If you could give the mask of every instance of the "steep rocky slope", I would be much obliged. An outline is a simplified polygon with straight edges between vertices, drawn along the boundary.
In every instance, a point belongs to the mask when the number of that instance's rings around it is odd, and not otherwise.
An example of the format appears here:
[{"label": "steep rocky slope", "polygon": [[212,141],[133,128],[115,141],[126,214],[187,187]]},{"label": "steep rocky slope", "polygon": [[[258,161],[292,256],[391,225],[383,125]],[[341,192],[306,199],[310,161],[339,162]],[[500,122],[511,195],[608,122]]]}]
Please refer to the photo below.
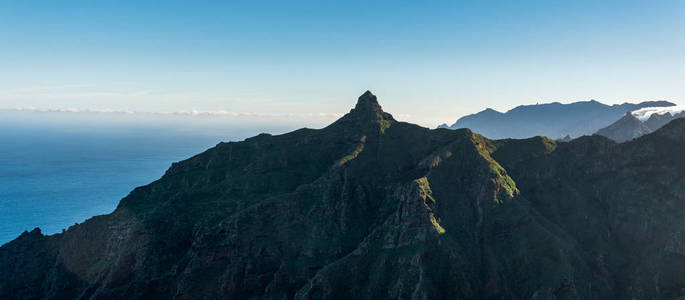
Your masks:
[{"label": "steep rocky slope", "polygon": [[27,232],[0,248],[0,298],[165,298],[290,299],[349,298],[562,299],[672,298],[685,295],[685,175],[685,122],[674,121],[655,133],[621,145],[597,135],[560,143],[544,138],[492,141],[468,130],[429,129],[396,121],[382,109],[369,91],[360,97],[354,110],[321,130],[303,129],[279,136],[263,134],[240,142],[221,143],[199,155],[173,165],[161,179],[132,191],[112,214],[94,217],[57,235],[45,236],[38,230]]},{"label": "steep rocky slope", "polygon": [[[654,133],[619,145],[601,136],[582,137],[569,143],[556,144],[539,138],[506,142],[493,155],[510,173],[520,190],[542,216],[561,228],[575,240],[586,255],[588,263],[598,270],[607,273],[605,277],[613,288],[613,299],[675,299],[685,295],[685,212],[685,119],[677,119]],[[521,148],[530,150],[521,153]]]}]

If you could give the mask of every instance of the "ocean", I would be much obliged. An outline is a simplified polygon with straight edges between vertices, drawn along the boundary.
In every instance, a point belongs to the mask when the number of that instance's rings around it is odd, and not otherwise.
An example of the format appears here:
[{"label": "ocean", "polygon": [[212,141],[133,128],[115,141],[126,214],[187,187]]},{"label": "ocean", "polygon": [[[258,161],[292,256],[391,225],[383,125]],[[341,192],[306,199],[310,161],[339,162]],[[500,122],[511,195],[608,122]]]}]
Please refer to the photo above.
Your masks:
[{"label": "ocean", "polygon": [[80,223],[93,216],[110,213],[115,209],[120,199],[124,197],[134,188],[151,182],[161,177],[171,163],[191,157],[223,141],[241,140],[260,132],[256,129],[246,130],[235,128],[201,134],[196,131],[182,131],[160,127],[152,128],[108,128],[70,125],[66,128],[54,128],[50,126],[17,126],[3,122],[0,126],[0,245],[12,240],[24,231],[39,227],[45,235],[57,233],[76,223]]}]

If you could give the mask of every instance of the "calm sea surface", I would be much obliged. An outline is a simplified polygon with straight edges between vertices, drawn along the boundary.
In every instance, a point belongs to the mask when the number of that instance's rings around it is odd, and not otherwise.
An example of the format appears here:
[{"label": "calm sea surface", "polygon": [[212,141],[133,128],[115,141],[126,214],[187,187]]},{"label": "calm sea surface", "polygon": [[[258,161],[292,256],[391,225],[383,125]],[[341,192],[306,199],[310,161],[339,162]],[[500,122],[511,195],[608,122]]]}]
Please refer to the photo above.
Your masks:
[{"label": "calm sea surface", "polygon": [[115,208],[121,198],[125,196],[134,188],[158,179],[172,163],[189,157],[215,145],[220,141],[241,139],[250,134],[234,133],[214,136],[173,133],[158,129],[143,133],[139,130],[119,131],[85,130],[53,130],[49,128],[17,128],[0,124],[0,245],[17,237],[21,232],[38,227],[46,234],[56,233],[75,223],[80,223],[92,216],[109,213]]}]

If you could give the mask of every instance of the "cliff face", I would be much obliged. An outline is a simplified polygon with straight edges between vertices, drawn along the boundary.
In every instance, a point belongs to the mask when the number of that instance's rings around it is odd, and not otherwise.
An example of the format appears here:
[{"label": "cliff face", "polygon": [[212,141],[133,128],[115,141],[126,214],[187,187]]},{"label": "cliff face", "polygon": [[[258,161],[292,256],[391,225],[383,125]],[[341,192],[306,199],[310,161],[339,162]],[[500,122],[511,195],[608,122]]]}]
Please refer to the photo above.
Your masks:
[{"label": "cliff face", "polygon": [[685,122],[673,122],[655,133],[621,145],[596,135],[561,144],[545,138],[491,141],[468,130],[429,129],[396,121],[382,110],[375,97],[367,91],[351,112],[322,130],[303,129],[279,136],[261,135],[240,142],[222,143],[196,156],[173,165],[161,179],[132,191],[112,214],[95,217],[60,234],[45,237],[37,230],[25,234],[0,248],[0,298],[224,298],[233,299],[256,298],[397,298],[560,299],[669,298],[684,294],[685,283],[685,198],[685,138]]}]

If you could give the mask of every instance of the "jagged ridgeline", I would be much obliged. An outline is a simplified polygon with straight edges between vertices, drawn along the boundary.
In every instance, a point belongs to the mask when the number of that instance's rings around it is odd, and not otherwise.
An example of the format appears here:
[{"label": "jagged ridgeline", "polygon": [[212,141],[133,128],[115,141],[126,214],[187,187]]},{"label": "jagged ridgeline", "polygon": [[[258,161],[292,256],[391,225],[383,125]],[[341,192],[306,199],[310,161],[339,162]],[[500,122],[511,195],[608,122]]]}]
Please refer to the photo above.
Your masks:
[{"label": "jagged ridgeline", "polygon": [[241,142],[224,143],[172,166],[161,179],[133,190],[111,214],[92,218],[59,234],[44,237],[39,230],[28,232],[0,248],[0,299],[74,298],[287,299],[421,298],[425,299],[670,299],[685,295],[685,120],[676,120],[653,133],[619,145],[601,136],[583,137],[564,144],[540,137],[523,140],[490,140],[468,130],[428,129],[395,120],[390,114],[383,112],[374,95],[366,91],[348,114],[322,130],[303,129],[277,136],[262,134]]},{"label": "jagged ridgeline", "polygon": [[627,112],[622,118],[610,125],[597,131],[596,134],[604,136],[618,142],[623,142],[651,133],[672,121],[672,120],[685,117],[685,112],[671,114],[671,113],[660,114],[654,113],[644,122],[640,120],[630,112]]},{"label": "jagged ridgeline", "polygon": [[468,128],[491,139],[516,138],[527,138],[535,136],[545,136],[557,139],[565,137],[576,138],[585,135],[592,135],[602,128],[609,126],[627,112],[648,108],[662,108],[675,107],[674,103],[663,101],[648,101],[635,104],[628,103],[608,105],[593,100],[563,104],[558,102],[532,105],[520,105],[504,113],[499,112],[489,108],[478,113],[465,116],[459,119],[451,126],[444,124],[439,127],[453,129]]}]

